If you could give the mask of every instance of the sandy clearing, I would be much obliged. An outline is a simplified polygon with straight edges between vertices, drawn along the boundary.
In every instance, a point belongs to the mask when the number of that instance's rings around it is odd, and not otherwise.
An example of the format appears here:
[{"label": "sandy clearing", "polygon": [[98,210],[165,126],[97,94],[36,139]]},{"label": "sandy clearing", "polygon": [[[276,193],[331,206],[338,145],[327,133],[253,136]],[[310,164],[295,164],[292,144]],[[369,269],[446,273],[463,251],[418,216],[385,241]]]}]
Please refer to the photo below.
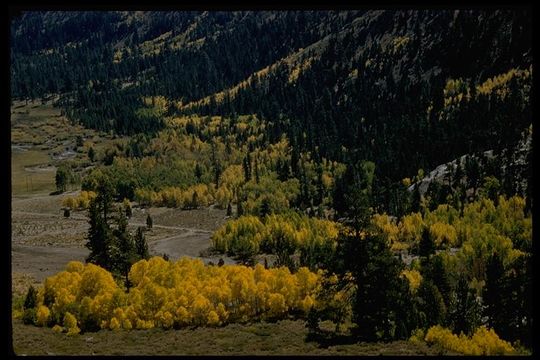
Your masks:
[{"label": "sandy clearing", "polygon": [[[41,283],[45,278],[63,270],[69,261],[84,261],[90,251],[84,247],[88,223],[85,211],[73,212],[69,218],[65,218],[58,207],[63,196],[53,196],[46,195],[29,198],[20,198],[12,199],[12,272],[28,275]],[[225,256],[207,254],[211,243],[211,234],[223,218],[221,211],[212,209],[201,209],[189,212],[176,209],[137,209],[138,215],[129,220],[129,228],[133,233],[138,226],[146,228],[145,213],[150,210],[154,219],[153,229],[146,231],[150,254],[158,256],[165,254],[173,261],[185,256],[200,258],[206,263],[210,262],[217,263],[221,257],[228,264],[235,264],[234,260]],[[181,226],[179,225],[203,225],[202,229],[197,227]],[[196,218],[203,217],[205,213],[212,213],[201,221]],[[160,224],[161,220],[165,220],[166,225]]]}]

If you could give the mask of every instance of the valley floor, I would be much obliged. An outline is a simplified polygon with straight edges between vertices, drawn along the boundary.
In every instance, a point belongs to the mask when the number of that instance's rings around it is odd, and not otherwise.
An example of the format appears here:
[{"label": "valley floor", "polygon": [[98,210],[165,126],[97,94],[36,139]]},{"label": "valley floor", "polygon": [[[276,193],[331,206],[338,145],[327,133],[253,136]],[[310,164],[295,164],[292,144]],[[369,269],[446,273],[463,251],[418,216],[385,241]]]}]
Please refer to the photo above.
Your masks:
[{"label": "valley floor", "polygon": [[[34,195],[30,197],[12,197],[12,272],[14,284],[20,279],[30,277],[38,283],[64,269],[68,262],[74,260],[83,262],[89,252],[85,246],[88,223],[86,211],[73,211],[69,219],[62,216],[62,199],[66,196],[74,196],[74,192],[62,195]],[[167,254],[173,261],[183,256],[198,257],[204,261],[217,263],[221,257],[227,263],[234,263],[233,259],[218,255],[206,254],[211,244],[210,238],[213,231],[226,221],[225,211],[211,208],[183,211],[178,209],[156,208],[147,209],[133,208],[133,216],[129,222],[129,228],[133,233],[138,226],[146,226],[146,216],[149,210],[154,220],[153,230],[145,232],[151,255]]]}]

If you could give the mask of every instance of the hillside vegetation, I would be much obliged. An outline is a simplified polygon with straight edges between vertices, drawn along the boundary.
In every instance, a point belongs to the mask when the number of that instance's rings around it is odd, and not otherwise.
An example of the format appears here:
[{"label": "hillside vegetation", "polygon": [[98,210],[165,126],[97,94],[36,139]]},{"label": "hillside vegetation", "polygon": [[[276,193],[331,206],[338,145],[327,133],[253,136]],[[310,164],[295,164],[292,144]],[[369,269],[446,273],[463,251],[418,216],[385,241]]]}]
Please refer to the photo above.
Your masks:
[{"label": "hillside vegetation", "polygon": [[[48,155],[56,159],[54,183],[58,194],[74,188],[82,191],[63,199],[64,217],[88,216],[87,263],[74,262],[23,297],[15,297],[13,319],[63,332],[76,341],[91,333],[159,334],[145,329],[185,331],[194,325],[213,335],[252,321],[258,337],[265,322],[290,321],[270,325],[269,333],[283,329],[306,325],[301,346],[280,353],[316,352],[309,342],[339,347],[322,353],[373,353],[359,344],[389,342],[389,353],[434,352],[483,355],[525,353],[532,347],[532,127],[531,97],[533,73],[530,11],[524,8],[480,10],[352,10],[348,11],[24,12],[11,22],[11,99],[20,109],[35,100],[53,101],[56,116],[77,133],[74,160],[64,159],[69,147],[62,154],[36,152],[46,136],[61,142],[50,116],[30,131],[31,115],[12,112],[12,147],[27,149],[26,158],[13,154],[15,187],[21,192],[23,167],[45,162]],[[223,256],[218,263],[150,255],[147,239],[155,225],[175,234],[154,241],[178,240],[175,246],[187,246],[188,235],[209,242],[199,256]],[[197,209],[222,210],[211,231],[155,224],[151,215],[158,208],[176,209],[176,216],[195,216]],[[279,351],[264,342],[256,349],[213,349],[218,353],[274,353]],[[128,227],[136,209],[139,222]]]}]

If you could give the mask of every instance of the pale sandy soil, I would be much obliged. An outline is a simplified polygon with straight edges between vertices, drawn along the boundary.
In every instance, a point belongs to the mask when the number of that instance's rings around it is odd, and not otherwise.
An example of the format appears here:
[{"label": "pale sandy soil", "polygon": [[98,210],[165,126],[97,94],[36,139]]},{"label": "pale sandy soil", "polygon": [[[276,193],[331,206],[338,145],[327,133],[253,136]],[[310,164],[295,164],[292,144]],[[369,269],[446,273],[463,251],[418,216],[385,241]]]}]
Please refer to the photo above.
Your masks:
[{"label": "pale sandy soil", "polygon": [[[11,241],[12,269],[14,282],[26,277],[41,283],[45,278],[63,270],[68,262],[73,260],[84,261],[89,252],[85,246],[88,223],[85,211],[73,211],[69,218],[64,218],[61,205],[63,197],[76,195],[76,191],[61,195],[52,195],[44,194],[27,197],[12,197],[12,237]],[[235,263],[232,259],[223,256],[210,256],[207,251],[211,244],[210,238],[213,231],[226,221],[225,211],[213,208],[184,211],[177,209],[158,208],[142,209],[134,206],[132,217],[129,222],[129,229],[134,233],[137,227],[146,225],[146,217],[149,211],[153,219],[153,228],[145,233],[151,255],[160,255],[167,254],[172,261],[184,256],[198,257],[207,262],[211,261],[215,263],[222,257],[226,263]]]}]

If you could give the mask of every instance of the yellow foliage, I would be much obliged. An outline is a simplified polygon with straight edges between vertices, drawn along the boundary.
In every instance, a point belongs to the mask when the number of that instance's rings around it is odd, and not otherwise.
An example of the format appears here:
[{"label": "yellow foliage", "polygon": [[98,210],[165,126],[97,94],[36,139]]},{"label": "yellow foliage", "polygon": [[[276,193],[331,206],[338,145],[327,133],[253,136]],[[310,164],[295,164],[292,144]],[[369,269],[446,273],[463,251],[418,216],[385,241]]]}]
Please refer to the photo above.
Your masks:
[{"label": "yellow foliage", "polygon": [[[137,188],[135,191],[135,200],[142,205],[160,206],[175,208],[188,208],[202,206],[210,206],[214,201],[214,192],[211,186],[204,184],[196,184],[185,190],[183,190],[177,187],[167,187],[158,192],[146,189],[141,189]],[[196,197],[194,197],[194,193],[198,193]],[[196,203],[192,202],[196,199]]]},{"label": "yellow foliage", "polygon": [[230,203],[234,202],[234,194],[238,191],[244,180],[244,173],[241,165],[231,165],[224,170],[220,177],[219,187],[216,191],[215,195],[215,199],[219,207],[224,208]]},{"label": "yellow foliage", "polygon": [[455,228],[451,225],[445,223],[437,222],[432,224],[429,229],[430,235],[434,240],[436,247],[447,246],[452,247],[457,245],[457,234]]},{"label": "yellow foliage", "polygon": [[116,317],[114,317],[110,320],[109,327],[112,330],[116,330],[120,329],[120,323]]},{"label": "yellow foliage", "polygon": [[73,272],[82,273],[84,270],[84,264],[78,261],[70,261],[66,267],[66,271],[69,272]]},{"label": "yellow foliage", "polygon": [[403,270],[401,274],[403,276],[408,280],[409,283],[409,287],[414,294],[419,287],[422,280],[422,276],[419,271],[415,270]]},{"label": "yellow foliage", "polygon": [[64,327],[68,328],[72,328],[77,326],[77,321],[75,317],[70,312],[66,312],[64,318],[63,323]]},{"label": "yellow foliage", "polygon": [[67,197],[63,199],[62,205],[65,207],[72,209],[76,209],[77,207],[77,199],[73,197]]},{"label": "yellow foliage", "polygon": [[77,325],[77,320],[74,315],[69,312],[66,312],[64,316],[63,323],[64,327],[68,330],[68,335],[74,335],[79,333],[80,329]]},{"label": "yellow foliage", "polygon": [[54,325],[56,326],[53,326],[52,330],[57,333],[60,333],[64,331],[62,330],[64,330],[62,326],[58,325]]},{"label": "yellow foliage", "polygon": [[88,209],[91,200],[95,198],[98,195],[92,191],[84,191],[83,189],[77,197],[68,197],[64,198],[63,203],[62,203],[64,207],[69,207],[70,209],[74,209],[81,210]]},{"label": "yellow foliage", "polygon": [[46,326],[48,321],[50,317],[50,309],[43,305],[39,305],[36,315],[36,324],[39,326]]},{"label": "yellow foliage", "polygon": [[512,69],[505,73],[488,79],[483,83],[477,86],[477,90],[479,94],[486,95],[490,95],[494,94],[498,97],[502,98],[506,97],[509,93],[508,84],[514,79],[526,79],[530,78],[531,72],[528,70]]},{"label": "yellow foliage", "polygon": [[139,329],[150,329],[154,327],[154,322],[150,320],[146,321],[145,320],[137,319],[136,324],[136,328]]},{"label": "yellow foliage", "polygon": [[425,333],[423,329],[422,328],[418,328],[414,330],[413,331],[409,340],[411,342],[414,344],[418,345],[424,343],[425,335]]},{"label": "yellow foliage", "polygon": [[407,243],[412,244],[419,242],[424,224],[422,217],[420,213],[411,213],[411,214],[404,216],[401,220],[398,226],[399,232],[398,238]]},{"label": "yellow foliage", "polygon": [[272,316],[278,316],[282,314],[287,311],[287,306],[285,303],[285,299],[283,295],[278,293],[274,293],[269,295],[268,300],[269,314]]},{"label": "yellow foliage", "polygon": [[[154,257],[148,260],[141,260],[133,265],[129,274],[129,279],[133,285],[128,294],[116,285],[110,273],[96,265],[74,262],[68,263],[67,270],[46,279],[45,284],[38,294],[38,325],[47,325],[49,319],[63,318],[62,326],[72,335],[81,332],[76,323],[92,319],[104,329],[146,329],[157,327],[168,329],[177,326],[201,325],[218,326],[226,322],[245,321],[255,318],[278,317],[286,316],[288,309],[306,312],[316,304],[314,291],[318,288],[321,274],[315,274],[302,267],[295,275],[286,268],[265,269],[261,264],[253,268],[235,265],[207,266],[200,260],[183,258],[175,262],[168,262],[159,257]],[[46,295],[54,299],[50,310],[42,304]]]},{"label": "yellow foliage", "polygon": [[210,311],[207,317],[207,324],[210,326],[215,326],[220,324],[220,319],[218,315],[214,310]]},{"label": "yellow foliage", "polygon": [[315,303],[311,296],[307,295],[302,301],[301,306],[302,310],[306,313],[307,313],[311,310]]},{"label": "yellow foliage", "polygon": [[407,46],[407,45],[410,41],[410,37],[406,36],[398,36],[400,37],[396,37],[392,40],[392,44],[391,53],[395,55],[396,54],[403,48]]},{"label": "yellow foliage", "polygon": [[473,335],[471,340],[479,346],[482,351],[482,355],[502,355],[511,354],[515,351],[509,342],[500,339],[493,329],[488,329],[484,326],[482,326],[477,329]]},{"label": "yellow foliage", "polygon": [[438,344],[442,347],[452,351],[460,352],[466,355],[508,355],[516,353],[511,344],[499,338],[493,329],[488,329],[483,326],[479,327],[475,332],[472,337],[466,337],[463,333],[458,336],[454,334],[449,330],[438,325],[430,328],[426,333],[425,340],[428,344]]},{"label": "yellow foliage", "polygon": [[229,221],[219,228],[212,236],[213,247],[218,251],[230,253],[236,253],[249,247],[256,253],[259,248],[271,252],[276,245],[277,240],[286,242],[295,248],[304,248],[306,249],[321,246],[329,242],[334,246],[339,232],[338,224],[332,221],[324,220],[293,214],[281,215],[273,214],[266,217],[263,224],[256,216],[243,216],[237,219]]},{"label": "yellow foliage", "polygon": [[372,222],[378,230],[379,230],[389,243],[390,245],[394,245],[398,240],[399,228],[395,223],[388,215],[384,214],[380,215],[381,214],[375,214],[372,218]]},{"label": "yellow foliage", "polygon": [[168,311],[160,311],[155,315],[156,321],[156,325],[161,327],[165,329],[169,329],[172,328],[174,322],[174,318],[172,314]]}]

